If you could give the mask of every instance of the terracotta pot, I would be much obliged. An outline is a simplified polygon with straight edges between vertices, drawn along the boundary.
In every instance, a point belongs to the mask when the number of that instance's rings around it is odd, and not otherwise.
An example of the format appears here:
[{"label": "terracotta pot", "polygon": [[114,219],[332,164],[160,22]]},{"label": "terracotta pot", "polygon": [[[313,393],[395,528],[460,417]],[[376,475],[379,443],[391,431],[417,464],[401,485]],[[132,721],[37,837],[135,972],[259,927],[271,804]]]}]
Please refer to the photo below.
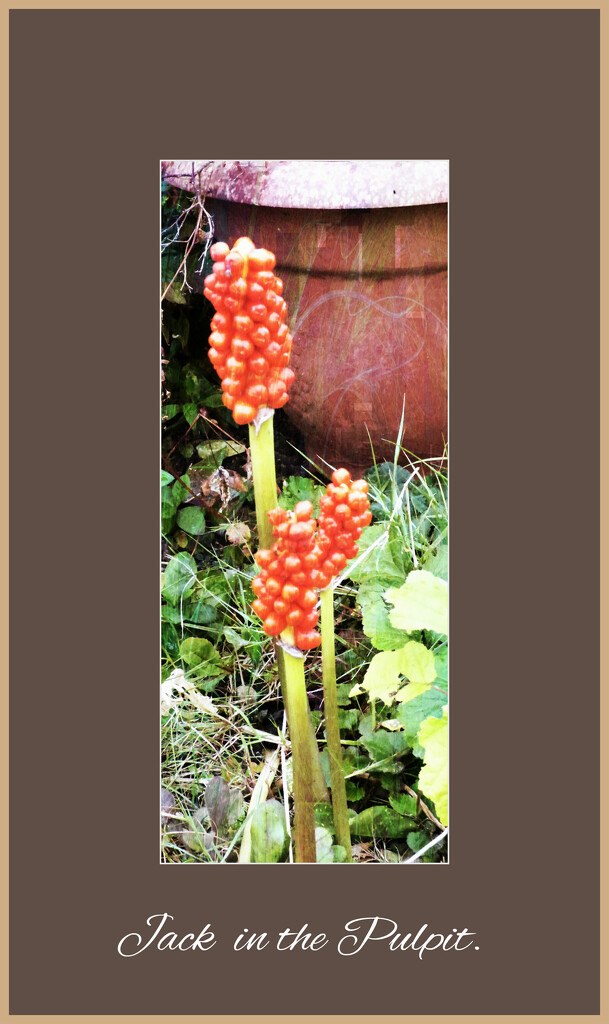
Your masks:
[{"label": "terracotta pot", "polygon": [[[207,207],[214,220],[216,238],[232,243],[243,234],[277,254],[277,273],[283,280],[293,344],[291,364],[297,375],[285,411],[305,437],[307,454],[322,467],[327,463],[359,471],[373,464],[371,445],[377,461],[392,457],[403,413],[404,418],[403,447],[421,458],[442,455],[447,437],[447,203],[433,200],[446,195],[446,189],[427,173],[433,187],[424,184],[425,161],[397,162],[329,162],[328,181],[334,180],[334,192],[325,194],[319,164],[315,161],[315,192],[304,174],[304,162],[284,162],[256,168],[212,163],[215,177],[205,190]],[[364,202],[356,186],[364,170],[368,175],[364,189],[370,197],[369,209],[294,209],[294,202],[347,206]],[[292,180],[292,193],[272,185],[279,174],[299,174],[300,193]],[[382,188],[371,185],[371,164],[380,164]],[[392,196],[406,205],[377,208],[381,202],[390,203]],[[281,206],[252,205],[261,198]],[[231,201],[236,195],[248,199],[248,203]],[[428,162],[438,176],[437,162]],[[232,198],[209,198],[210,193]],[[234,184],[243,181],[242,192]]]}]

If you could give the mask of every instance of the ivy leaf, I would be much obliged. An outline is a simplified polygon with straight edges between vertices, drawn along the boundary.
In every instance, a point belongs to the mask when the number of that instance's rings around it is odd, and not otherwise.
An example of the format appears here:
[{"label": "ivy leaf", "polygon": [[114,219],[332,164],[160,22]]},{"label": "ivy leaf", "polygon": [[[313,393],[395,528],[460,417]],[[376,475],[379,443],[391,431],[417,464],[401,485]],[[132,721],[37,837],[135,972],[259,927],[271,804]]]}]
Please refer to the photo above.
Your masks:
[{"label": "ivy leaf", "polygon": [[182,406],[182,411],[185,418],[191,427],[199,415],[199,406],[195,403],[187,403]]},{"label": "ivy leaf", "polygon": [[196,572],[196,564],[192,556],[185,552],[181,552],[170,560],[165,570],[162,595],[170,604],[175,605],[189,592],[197,581]]},{"label": "ivy leaf", "polygon": [[412,570],[405,583],[398,589],[391,589],[385,592],[385,599],[395,606],[389,615],[390,621],[393,626],[408,632],[423,629],[446,635],[448,631],[448,586],[446,582],[425,570]]},{"label": "ivy leaf", "polygon": [[164,487],[172,483],[174,479],[173,475],[165,470],[161,470],[161,486]]},{"label": "ivy leaf", "polygon": [[433,800],[438,818],[445,827],[448,822],[448,716],[446,706],[441,719],[430,717],[424,720],[419,730],[419,743],[424,751],[424,765],[419,774],[419,789]]},{"label": "ivy leaf", "polygon": [[182,508],[178,511],[176,519],[178,526],[190,535],[199,535],[205,532],[205,516],[202,508],[196,505]]}]

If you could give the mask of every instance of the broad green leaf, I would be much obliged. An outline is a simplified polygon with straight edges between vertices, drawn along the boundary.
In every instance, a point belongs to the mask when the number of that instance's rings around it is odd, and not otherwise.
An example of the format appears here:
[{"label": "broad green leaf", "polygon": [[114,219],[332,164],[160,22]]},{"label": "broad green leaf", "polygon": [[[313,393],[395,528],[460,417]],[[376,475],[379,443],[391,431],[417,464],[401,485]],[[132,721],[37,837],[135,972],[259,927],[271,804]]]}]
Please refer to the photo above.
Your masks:
[{"label": "broad green leaf", "polygon": [[418,829],[419,825],[415,820],[399,813],[391,807],[383,806],[371,806],[350,818],[349,824],[352,835],[359,836],[366,836],[382,838],[399,838],[407,835],[410,831]]},{"label": "broad green leaf", "polygon": [[438,818],[444,826],[448,825],[448,719],[447,708],[445,708],[441,719],[430,717],[424,720],[419,730],[419,743],[424,751],[424,765],[419,774],[419,789],[433,800]]},{"label": "broad green leaf", "polygon": [[421,563],[425,570],[446,581],[448,580],[448,544],[442,544],[430,552]]},{"label": "broad green leaf", "polygon": [[[389,532],[387,524],[380,523],[365,527],[358,542],[359,552],[347,570],[348,577],[357,582],[362,582],[368,577],[372,575],[376,577],[389,579],[397,583],[403,580],[406,574],[405,566],[401,560],[395,558],[395,552],[389,544]],[[360,562],[360,556],[365,556]]]},{"label": "broad green leaf", "polygon": [[412,817],[416,817],[417,813],[417,799],[409,794],[405,793],[401,793],[397,795],[389,797],[390,805],[400,814]]},{"label": "broad green leaf", "polygon": [[363,745],[366,749],[373,764],[377,765],[382,762],[382,770],[387,773],[392,774],[400,773],[402,769],[398,759],[411,749],[404,732],[379,729],[375,730],[372,723],[372,715],[366,715],[361,718],[359,728]]},{"label": "broad green leaf", "polygon": [[399,690],[395,696],[395,700],[399,703],[406,702],[412,700],[426,692],[430,687],[432,683],[420,682],[410,682]]},{"label": "broad green leaf", "polygon": [[170,560],[165,570],[162,593],[164,598],[171,604],[176,605],[192,588],[197,581],[196,576],[196,564],[192,556],[185,552],[181,552]]},{"label": "broad green leaf", "polygon": [[383,592],[392,585],[391,579],[387,578],[380,579],[373,576],[365,579],[359,588],[356,600],[362,610],[362,627],[365,635],[369,637],[376,648],[381,651],[394,650],[401,647],[408,641],[409,637],[405,631],[396,629],[391,625],[389,617],[389,608],[383,599]]},{"label": "broad green leaf", "polygon": [[321,495],[325,494],[325,488],[310,478],[306,477],[302,477],[290,476],[283,484],[283,489],[278,501],[279,507],[292,510],[298,502],[305,500],[309,500],[313,505],[313,517],[319,516],[319,499]]},{"label": "broad green leaf", "polygon": [[424,645],[417,641],[410,641],[397,651],[383,651],[373,657],[361,683],[355,686],[351,692],[354,695],[364,690],[368,692],[371,699],[382,700],[385,704],[390,705],[403,684],[402,675],[414,683],[431,683],[435,678],[435,667],[433,655]]},{"label": "broad green leaf", "polygon": [[276,863],[284,859],[289,847],[289,837],[286,830],[284,806],[277,800],[272,799],[258,805],[251,816],[251,861],[258,863]]},{"label": "broad green leaf", "polygon": [[395,627],[409,632],[422,629],[431,630],[441,634],[448,634],[448,586],[445,581],[424,570],[412,570],[405,583],[398,589],[391,589],[385,592],[385,599],[395,606],[389,616],[391,624]]},{"label": "broad green leaf", "polygon": [[415,756],[420,757],[422,753],[418,741],[418,734],[421,723],[430,716],[440,718],[447,703],[447,697],[432,685],[423,693],[406,702],[400,703],[395,712],[395,717],[402,723],[406,740],[413,749]]},{"label": "broad green leaf", "polygon": [[217,668],[221,656],[210,641],[199,637],[187,637],[180,643],[180,655],[184,662],[192,667],[208,664]]},{"label": "broad green leaf", "polygon": [[164,487],[172,483],[174,479],[173,475],[165,470],[161,470],[161,486]]},{"label": "broad green leaf", "polygon": [[177,514],[176,521],[180,528],[192,535],[199,535],[205,532],[205,516],[202,508],[196,505],[181,508]]}]

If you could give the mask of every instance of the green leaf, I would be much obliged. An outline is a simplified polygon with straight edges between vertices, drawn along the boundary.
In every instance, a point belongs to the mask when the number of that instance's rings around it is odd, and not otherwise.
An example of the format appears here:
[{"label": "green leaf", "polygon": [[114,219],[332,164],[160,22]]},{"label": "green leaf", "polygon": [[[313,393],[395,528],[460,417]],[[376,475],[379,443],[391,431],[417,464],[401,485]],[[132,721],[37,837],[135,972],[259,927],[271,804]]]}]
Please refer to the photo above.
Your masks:
[{"label": "green leaf", "polygon": [[[245,446],[239,443],[228,440],[211,440],[202,442],[197,445],[197,452],[201,461],[197,466],[197,470],[204,474],[209,474],[221,466],[224,459],[233,455],[240,454],[245,451]],[[209,406],[209,401],[205,403]]]},{"label": "green leaf", "polygon": [[322,801],[315,804],[314,811],[314,817],[315,825],[325,829],[334,834],[334,823],[332,805],[327,801]]},{"label": "green leaf", "polygon": [[385,838],[398,838],[406,836],[409,832],[418,829],[418,823],[412,819],[401,814],[392,808],[384,806],[371,806],[350,818],[349,824],[352,835]]},{"label": "green leaf", "polygon": [[422,560],[422,564],[426,570],[446,581],[448,580],[448,544],[440,544],[437,549],[433,550]]},{"label": "green leaf", "polygon": [[331,863],[334,859],[332,851],[333,841],[333,837],[328,830],[322,827],[315,827],[316,853],[316,863]]},{"label": "green leaf", "polygon": [[[401,582],[406,574],[404,559],[396,556],[396,552],[389,542],[389,532],[387,524],[378,523],[367,527],[363,531],[358,543],[359,552],[346,571],[348,576],[355,582],[362,582],[369,576],[381,577],[392,581]],[[360,562],[361,555],[365,555]]]},{"label": "green leaf", "polygon": [[165,487],[173,482],[174,478],[172,474],[164,470],[161,470],[161,486]]},{"label": "green leaf", "polygon": [[[410,849],[416,853],[429,843],[431,837],[429,832],[423,829],[417,832],[411,832],[407,837],[407,843]],[[443,842],[432,847],[420,858],[421,862],[426,863],[437,861],[440,859],[441,850],[444,845],[445,839]]]},{"label": "green leaf", "polygon": [[395,712],[396,718],[402,723],[404,730],[404,735],[408,743],[413,749],[414,755],[421,758],[422,754],[418,741],[419,728],[424,720],[431,716],[440,718],[447,703],[447,696],[432,686],[423,693],[416,696],[412,700],[400,704]]},{"label": "green leaf", "polygon": [[446,826],[448,822],[448,719],[447,708],[445,708],[441,719],[430,717],[424,720],[420,727],[418,739],[420,745],[424,751],[424,765],[419,774],[419,789],[433,800],[438,818],[442,824]]},{"label": "green leaf", "polygon": [[435,666],[432,652],[421,643],[413,640],[397,651],[383,651],[373,657],[361,683],[356,685],[351,692],[354,695],[364,690],[368,692],[371,699],[381,700],[385,705],[390,705],[403,684],[402,675],[414,683],[430,684],[435,678]]},{"label": "green leaf", "polygon": [[309,500],[313,505],[313,517],[316,518],[319,514],[319,499],[321,495],[325,494],[325,488],[317,483],[309,477],[301,477],[291,476],[286,480],[284,480],[282,493],[278,500],[279,507],[292,510],[299,501]]},{"label": "green leaf", "polygon": [[284,807],[278,800],[273,799],[260,804],[253,813],[251,819],[251,861],[258,863],[276,863],[282,860],[286,856],[289,846],[289,837],[286,830]]},{"label": "green leaf", "polygon": [[398,813],[412,817],[416,817],[417,813],[417,799],[409,794],[405,793],[401,793],[397,795],[389,797],[390,804]]},{"label": "green leaf", "polygon": [[162,285],[163,293],[165,293],[165,300],[177,304],[186,304],[186,299],[180,289],[180,286],[174,282],[167,287],[168,282],[163,281]]},{"label": "green leaf", "polygon": [[177,514],[176,520],[179,527],[192,535],[199,535],[205,532],[205,516],[202,508],[196,506],[188,506],[180,509]]},{"label": "green leaf", "polygon": [[373,576],[368,578],[360,585],[356,600],[362,611],[362,627],[365,635],[369,637],[376,648],[381,651],[394,650],[403,646],[408,641],[409,636],[405,631],[395,629],[391,624],[389,617],[389,608],[383,599],[383,592],[392,585],[392,581],[389,577],[379,578]]},{"label": "green leaf", "polygon": [[[213,675],[221,665],[221,658],[219,653],[209,640],[199,637],[187,637],[180,643],[180,656],[185,663],[191,667],[195,667],[199,668],[198,675]],[[201,671],[201,667],[205,667],[208,671]]]},{"label": "green leaf", "polygon": [[182,406],[182,412],[190,427],[195,422],[199,413],[199,406],[195,403],[187,403]]},{"label": "green leaf", "polygon": [[162,420],[169,420],[176,416],[180,410],[180,406],[176,404],[167,404],[162,406]]},{"label": "green leaf", "polygon": [[175,482],[172,491],[172,496],[176,507],[189,496],[190,480],[188,474],[184,474],[179,480]]},{"label": "green leaf", "polygon": [[208,597],[197,591],[190,597],[188,605],[184,608],[184,615],[185,621],[199,625],[208,625],[216,620],[218,616],[216,603],[210,603]]},{"label": "green leaf", "polygon": [[251,639],[243,636],[240,632],[229,626],[226,626],[223,631],[225,639],[236,649],[246,646],[251,643]]},{"label": "green leaf", "polygon": [[363,744],[374,764],[381,762],[383,771],[392,774],[401,773],[402,767],[399,763],[399,759],[410,749],[409,744],[403,732],[389,731],[381,729],[375,730],[372,723],[372,714],[361,717],[359,728]]},{"label": "green leaf", "polygon": [[173,488],[167,487],[161,488],[161,529],[163,534],[166,535],[171,531],[174,521],[176,506],[173,497]]},{"label": "green leaf", "polygon": [[446,635],[448,631],[448,586],[445,581],[424,570],[413,570],[401,588],[385,591],[385,599],[395,606],[389,616],[392,626],[408,631],[423,629]]},{"label": "green leaf", "polygon": [[356,727],[360,713],[357,708],[348,708],[346,709],[338,709],[337,711],[338,725],[341,730],[350,731]]},{"label": "green leaf", "polygon": [[189,592],[197,581],[196,576],[196,564],[192,556],[185,552],[181,552],[170,560],[164,573],[164,582],[162,595],[170,604],[175,605]]}]

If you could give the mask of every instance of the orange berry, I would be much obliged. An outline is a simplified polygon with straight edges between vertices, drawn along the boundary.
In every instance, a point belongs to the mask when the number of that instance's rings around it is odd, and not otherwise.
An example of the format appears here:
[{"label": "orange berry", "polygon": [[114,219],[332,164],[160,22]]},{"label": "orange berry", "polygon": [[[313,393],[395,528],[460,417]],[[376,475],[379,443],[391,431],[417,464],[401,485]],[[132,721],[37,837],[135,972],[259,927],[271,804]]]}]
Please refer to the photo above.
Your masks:
[{"label": "orange berry", "polygon": [[240,401],[236,401],[233,410],[233,417],[236,423],[242,425],[249,423],[255,418],[257,409],[255,407],[248,403]]}]

